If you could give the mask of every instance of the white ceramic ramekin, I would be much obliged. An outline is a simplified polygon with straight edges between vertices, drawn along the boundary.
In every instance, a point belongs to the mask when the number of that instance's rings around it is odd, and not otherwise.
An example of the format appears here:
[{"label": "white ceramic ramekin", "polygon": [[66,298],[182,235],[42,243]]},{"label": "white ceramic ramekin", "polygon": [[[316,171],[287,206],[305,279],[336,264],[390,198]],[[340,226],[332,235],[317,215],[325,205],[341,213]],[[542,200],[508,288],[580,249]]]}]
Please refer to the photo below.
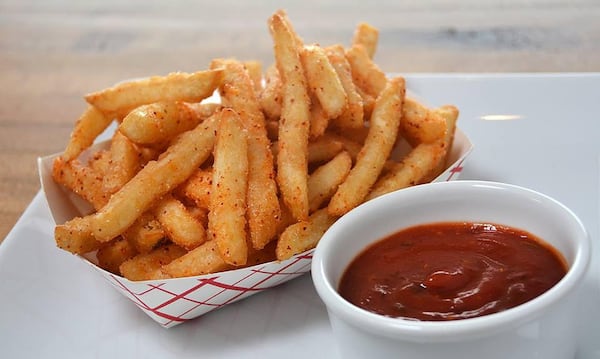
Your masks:
[{"label": "white ceramic ramekin", "polygon": [[[317,292],[326,305],[335,339],[341,358],[399,358],[422,359],[426,358],[463,359],[467,358],[530,359],[534,358],[553,359],[573,358],[576,350],[575,323],[577,290],[587,269],[590,258],[590,240],[582,224],[573,212],[555,200],[537,192],[517,186],[483,181],[456,181],[422,185],[391,193],[363,204],[339,219],[326,233],[320,241],[314,253],[312,265],[312,276]],[[340,278],[352,259],[369,244],[408,226],[443,221],[463,221],[496,223],[526,230],[554,246],[565,258],[569,267],[566,276],[552,288],[540,296],[519,306],[502,312],[475,318],[442,322],[421,322],[381,316],[356,307],[342,298],[337,291]]]}]

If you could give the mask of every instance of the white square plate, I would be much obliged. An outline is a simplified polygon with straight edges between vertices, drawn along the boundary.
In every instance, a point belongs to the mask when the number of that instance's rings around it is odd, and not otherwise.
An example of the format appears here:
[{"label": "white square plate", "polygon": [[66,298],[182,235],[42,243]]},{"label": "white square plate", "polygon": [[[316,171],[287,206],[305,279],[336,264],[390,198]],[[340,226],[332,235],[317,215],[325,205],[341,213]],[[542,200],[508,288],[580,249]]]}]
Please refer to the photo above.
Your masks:
[{"label": "white square plate", "polygon": [[[278,358],[335,357],[329,325],[324,307],[313,288],[309,274],[304,276],[171,329],[161,328],[128,300],[110,288],[108,282],[98,281],[95,273],[82,261],[73,260],[70,255],[56,248],[52,239],[54,224],[43,196],[40,192],[0,246],[0,333],[3,357],[61,357],[65,358],[98,357],[190,358],[203,357],[238,358]],[[578,358],[600,358],[600,342],[596,339],[600,326],[600,254],[599,231],[600,215],[600,116],[597,111],[600,74],[501,74],[495,75],[459,74],[407,75],[407,87],[430,105],[455,104],[460,108],[459,126],[475,144],[460,179],[482,179],[507,182],[532,188],[554,197],[572,209],[586,225],[593,242],[592,265],[581,296],[580,326],[564,331],[578,330],[581,340]]]}]

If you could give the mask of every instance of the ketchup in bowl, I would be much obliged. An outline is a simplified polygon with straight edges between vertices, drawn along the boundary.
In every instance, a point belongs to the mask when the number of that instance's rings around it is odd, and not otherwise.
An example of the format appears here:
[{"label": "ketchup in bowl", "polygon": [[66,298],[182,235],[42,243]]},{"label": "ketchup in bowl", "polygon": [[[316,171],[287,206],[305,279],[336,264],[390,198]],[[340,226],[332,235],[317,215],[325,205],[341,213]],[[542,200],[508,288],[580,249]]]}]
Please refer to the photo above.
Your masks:
[{"label": "ketchup in bowl", "polygon": [[340,282],[338,290],[341,296],[355,305],[372,312],[391,317],[397,317],[425,321],[436,321],[465,319],[499,312],[526,302],[542,294],[556,284],[567,272],[566,262],[555,249],[530,233],[517,229],[495,224],[450,222],[414,226],[395,233],[371,245],[356,257],[347,268]]}]

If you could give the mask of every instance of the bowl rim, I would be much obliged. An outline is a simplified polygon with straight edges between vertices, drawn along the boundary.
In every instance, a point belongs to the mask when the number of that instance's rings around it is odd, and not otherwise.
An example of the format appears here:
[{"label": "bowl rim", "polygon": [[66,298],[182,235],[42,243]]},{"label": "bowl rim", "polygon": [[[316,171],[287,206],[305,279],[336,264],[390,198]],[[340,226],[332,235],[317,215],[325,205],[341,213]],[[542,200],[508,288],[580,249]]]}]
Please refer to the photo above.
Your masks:
[{"label": "bowl rim", "polygon": [[[439,342],[461,340],[467,338],[472,339],[493,334],[511,328],[517,327],[542,315],[548,308],[557,304],[566,296],[573,292],[580,283],[589,266],[591,245],[589,235],[581,221],[574,212],[558,201],[546,195],[531,189],[506,183],[476,180],[457,180],[459,181],[431,183],[416,186],[393,192],[364,203],[342,217],[325,233],[314,251],[311,269],[312,280],[318,294],[326,306],[330,316],[333,314],[353,326],[378,335],[419,342]],[[395,202],[401,203],[403,197],[420,195],[424,192],[435,193],[460,189],[468,191],[479,190],[483,187],[493,191],[509,191],[535,198],[563,211],[581,236],[577,246],[572,264],[563,278],[545,293],[527,302],[504,311],[483,316],[465,319],[446,321],[421,321],[387,317],[370,312],[354,305],[342,298],[326,277],[324,258],[332,245],[332,237],[347,223],[355,222],[366,211]]]}]

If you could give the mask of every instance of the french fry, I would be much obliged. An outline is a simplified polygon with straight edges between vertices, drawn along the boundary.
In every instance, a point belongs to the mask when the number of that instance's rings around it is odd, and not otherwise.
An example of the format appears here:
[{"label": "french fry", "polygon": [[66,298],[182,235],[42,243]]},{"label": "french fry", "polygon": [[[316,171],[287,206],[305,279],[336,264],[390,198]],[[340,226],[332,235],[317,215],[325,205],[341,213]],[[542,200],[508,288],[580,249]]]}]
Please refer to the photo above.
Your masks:
[{"label": "french fry", "polygon": [[246,202],[248,167],[248,154],[247,135],[237,113],[231,109],[224,109],[219,114],[219,124],[214,151],[213,178],[213,184],[210,202],[208,228],[224,261],[229,264],[238,266],[246,264],[248,253],[246,238]]},{"label": "french fry", "polygon": [[278,260],[283,260],[288,259],[294,255],[315,247],[318,242],[325,232],[338,218],[329,214],[325,208],[312,213],[307,221],[302,221],[289,226],[285,230],[281,235],[277,243],[276,254]]},{"label": "french fry", "polygon": [[352,46],[358,45],[363,46],[368,54],[369,58],[373,58],[376,51],[378,40],[379,34],[378,30],[369,24],[362,22],[364,23],[359,23],[355,30],[352,41]]},{"label": "french fry", "polygon": [[208,118],[223,107],[221,103],[204,102],[190,103],[186,103],[186,107],[193,112],[195,117],[199,119],[198,123]]},{"label": "french fry", "polygon": [[290,30],[291,34],[294,38],[296,45],[301,49],[304,45],[304,41],[300,35],[294,30],[291,20],[290,20],[286,11],[282,9],[277,9],[279,10],[276,10],[273,16],[276,16],[280,18],[283,23],[284,23],[286,28]]},{"label": "french fry", "polygon": [[156,248],[159,243],[166,237],[165,231],[160,223],[152,213],[146,212],[139,217],[121,236],[126,239],[134,246],[139,253],[147,253]]},{"label": "french fry", "polygon": [[[441,164],[442,167],[444,166],[450,152],[450,149],[453,147],[454,137],[456,130],[456,124],[458,119],[459,113],[459,109],[452,105],[445,105],[435,110],[436,113],[444,118],[446,122],[446,130],[444,139],[446,151],[444,158]],[[438,168],[439,172],[444,169],[442,168]]]},{"label": "french fry", "polygon": [[363,143],[357,141],[349,138],[343,135],[336,133],[329,133],[326,135],[334,141],[341,143],[343,150],[347,151],[350,155],[354,163],[355,162],[363,146]]},{"label": "french fry", "polygon": [[187,103],[178,101],[168,102],[162,101],[139,106],[126,115],[119,126],[119,130],[132,141],[141,145],[148,145],[159,144],[167,142],[179,134],[189,130],[197,126],[202,119]]},{"label": "french fry", "polygon": [[278,222],[277,230],[278,238],[279,238],[282,232],[289,226],[297,222],[293,216],[291,212],[287,207],[281,198],[280,199],[281,217],[279,221]]},{"label": "french fry", "polygon": [[123,238],[118,238],[113,241],[103,244],[98,250],[96,256],[98,260],[98,265],[102,268],[113,273],[120,273],[119,267],[122,263],[138,254],[136,248],[127,240]]},{"label": "french fry", "polygon": [[102,187],[104,192],[108,194],[114,193],[132,178],[138,172],[141,167],[140,158],[140,154],[136,146],[118,130],[113,136],[111,142],[109,164],[106,169],[102,179]]},{"label": "french fry", "polygon": [[360,127],[354,128],[334,128],[332,132],[340,134],[345,137],[354,142],[362,144],[366,140],[369,130],[369,126],[365,125]]},{"label": "french fry", "polygon": [[327,119],[337,118],[345,108],[347,104],[346,92],[339,78],[335,69],[330,62],[324,49],[317,45],[306,45],[300,53],[303,66],[310,91],[317,99]]},{"label": "french fry", "polygon": [[322,106],[314,96],[311,96],[310,117],[309,141],[317,139],[324,134],[328,126],[329,122],[329,116],[325,112]]},{"label": "french fry", "polygon": [[328,206],[329,214],[337,216],[341,216],[362,202],[379,176],[397,138],[399,124],[402,111],[402,105],[405,93],[405,84],[404,79],[399,77],[389,80],[385,88],[377,99],[371,120],[368,134],[363,147],[358,155],[356,163],[346,178],[332,198]]},{"label": "french fry", "polygon": [[445,146],[442,140],[432,143],[426,143],[420,144],[411,151],[402,161],[401,165],[397,166],[395,170],[378,180],[369,194],[366,199],[369,200],[390,192],[418,184],[422,181],[422,179],[432,171],[443,157],[445,153]]},{"label": "french fry", "polygon": [[103,173],[100,173],[90,166],[83,165],[77,160],[66,162],[61,157],[57,157],[53,164],[53,171],[52,173],[54,181],[69,189],[90,203],[96,209],[101,209],[108,201],[110,195],[103,191],[102,180]]},{"label": "french fry", "polygon": [[309,164],[320,163],[328,161],[335,157],[339,153],[343,150],[343,144],[339,141],[334,138],[332,138],[329,134],[325,134],[315,141],[308,143],[308,160]]},{"label": "french fry", "polygon": [[259,101],[263,112],[268,120],[278,120],[281,115],[282,99],[282,84],[277,67],[274,64],[268,68],[265,74],[265,85],[259,96]]},{"label": "french fry", "polygon": [[217,244],[214,240],[211,240],[175,259],[162,267],[162,272],[168,276],[173,278],[180,277],[184,277],[212,273],[226,270],[232,267],[223,260],[219,252]]},{"label": "french fry", "polygon": [[213,93],[220,83],[222,75],[222,69],[213,69],[215,70],[200,71],[193,73],[174,73],[164,76],[156,76],[145,79],[125,82],[99,92],[92,93],[85,96],[86,101],[95,107],[107,116],[116,116],[121,118],[138,106],[163,101],[174,101],[199,102]]},{"label": "french fry", "polygon": [[363,126],[364,120],[363,99],[357,91],[352,78],[350,65],[346,59],[343,46],[339,45],[333,45],[326,49],[327,56],[335,70],[346,94],[347,101],[347,105],[339,116],[333,121],[339,126],[343,128],[359,128]]},{"label": "french fry", "polygon": [[111,152],[107,149],[101,149],[93,154],[88,160],[87,166],[91,168],[94,173],[99,174],[100,177],[104,176],[109,170],[111,159]]},{"label": "french fry", "polygon": [[222,99],[239,114],[240,119],[248,133],[248,185],[246,202],[247,206],[246,214],[252,246],[256,249],[261,249],[276,236],[276,219],[280,217],[281,213],[277,196],[277,186],[275,180],[274,162],[265,125],[265,119],[253,88],[251,79],[241,63],[234,60],[213,60],[212,66],[220,67],[225,69],[223,82],[220,88]]},{"label": "french fry", "polygon": [[307,181],[308,177],[307,150],[310,111],[306,83],[299,56],[298,46],[293,30],[287,27],[284,21],[279,15],[275,14],[269,20],[271,34],[273,38],[276,63],[283,83],[283,94],[282,113],[279,128],[278,143],[279,149],[277,159],[277,179],[284,201],[296,219],[301,220],[308,218],[308,204]]},{"label": "french fry", "polygon": [[361,88],[357,86],[356,89],[357,91],[360,95],[362,99],[363,107],[364,119],[368,119],[371,117],[375,102],[377,96],[369,94],[364,90]]},{"label": "french fry", "polygon": [[54,235],[57,246],[60,248],[75,254],[84,254],[98,249],[102,245],[94,237],[90,226],[89,217],[75,217],[75,218],[55,227]]},{"label": "french fry", "polygon": [[446,131],[443,139],[444,153],[440,158],[434,169],[426,176],[422,180],[422,182],[429,182],[436,178],[440,174],[442,173],[446,166],[451,149],[453,145],[454,137],[459,111],[455,106],[447,105],[434,110],[434,112],[446,120]]},{"label": "french fry", "polygon": [[[208,207],[204,208],[192,206],[187,208],[189,212],[196,220],[202,224],[204,228],[207,228],[208,224]],[[207,238],[208,240],[208,235]]]},{"label": "french fry", "polygon": [[350,171],[352,164],[352,160],[350,156],[347,152],[341,152],[330,161],[316,169],[310,176],[308,180],[309,209],[311,213],[314,212],[320,208],[322,204],[329,200],[336,191],[338,187],[344,180]]},{"label": "french fry", "polygon": [[89,148],[94,141],[110,124],[113,120],[111,116],[106,116],[94,106],[88,106],[84,113],[80,117],[76,123],[66,148],[61,157],[64,162],[70,161],[78,157],[85,149]]},{"label": "french fry", "polygon": [[92,216],[91,220],[94,236],[100,241],[109,241],[122,233],[143,213],[149,209],[156,200],[176,187],[187,179],[195,170],[202,163],[210,156],[215,141],[216,119],[211,117],[193,129],[182,134],[157,161],[151,161],[117,192],[111,197],[108,203]]},{"label": "french fry", "polygon": [[367,94],[376,98],[386,85],[387,80],[384,72],[380,70],[378,66],[372,61],[364,46],[358,45],[354,45],[346,50],[346,58],[350,64],[354,83]]},{"label": "french fry", "polygon": [[257,61],[244,61],[243,65],[251,80],[252,80],[254,91],[257,95],[262,89],[262,66],[261,62]]},{"label": "french fry", "polygon": [[122,263],[119,268],[121,274],[126,278],[130,280],[137,281],[156,279],[165,279],[170,277],[164,273],[163,274],[162,268],[178,258],[179,258],[187,253],[184,249],[173,244],[168,244],[155,249],[148,253],[140,254]]},{"label": "french fry", "polygon": [[166,196],[153,208],[153,212],[159,222],[172,242],[187,250],[195,248],[205,242],[207,237],[205,229],[201,223],[197,221],[181,202],[171,196]]},{"label": "french fry", "polygon": [[404,103],[402,117],[400,124],[400,131],[404,138],[413,146],[423,143],[431,143],[445,136],[446,130],[446,120],[437,113],[416,101],[407,97]]},{"label": "french fry", "polygon": [[210,204],[210,197],[212,189],[213,174],[212,169],[198,169],[180,186],[179,191],[185,197],[193,201],[197,207],[209,209]]}]

